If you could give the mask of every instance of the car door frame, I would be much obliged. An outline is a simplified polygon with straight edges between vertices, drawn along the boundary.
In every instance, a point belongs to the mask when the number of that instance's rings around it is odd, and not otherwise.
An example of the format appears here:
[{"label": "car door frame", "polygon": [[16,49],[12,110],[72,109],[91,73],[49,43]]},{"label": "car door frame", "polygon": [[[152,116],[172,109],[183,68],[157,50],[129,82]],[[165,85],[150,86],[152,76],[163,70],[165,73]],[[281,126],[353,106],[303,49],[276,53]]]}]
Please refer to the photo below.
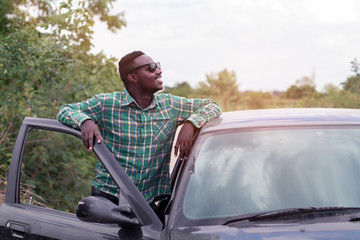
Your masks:
[{"label": "car door frame", "polygon": [[[66,234],[75,234],[76,238],[72,235],[72,239],[90,239],[96,237],[101,240],[101,234],[105,234],[104,238],[111,238],[111,233],[116,232],[121,228],[114,224],[103,224],[83,222],[77,218],[75,214],[67,213],[52,209],[48,209],[26,204],[20,204],[20,180],[22,159],[28,133],[33,129],[40,129],[59,132],[81,138],[81,133],[80,131],[65,125],[56,120],[52,119],[34,118],[28,117],[22,122],[14,148],[9,171],[6,192],[5,202],[0,209],[0,227],[10,228],[11,232],[19,237],[34,234],[41,236],[45,233],[46,229],[52,232],[48,238],[62,238],[66,239]],[[142,234],[149,238],[157,238],[162,228],[162,223],[130,179],[103,142],[99,143],[95,143],[93,151],[112,177],[121,190],[121,194],[126,198],[127,202],[141,223]],[[56,226],[59,228],[57,231]]]}]

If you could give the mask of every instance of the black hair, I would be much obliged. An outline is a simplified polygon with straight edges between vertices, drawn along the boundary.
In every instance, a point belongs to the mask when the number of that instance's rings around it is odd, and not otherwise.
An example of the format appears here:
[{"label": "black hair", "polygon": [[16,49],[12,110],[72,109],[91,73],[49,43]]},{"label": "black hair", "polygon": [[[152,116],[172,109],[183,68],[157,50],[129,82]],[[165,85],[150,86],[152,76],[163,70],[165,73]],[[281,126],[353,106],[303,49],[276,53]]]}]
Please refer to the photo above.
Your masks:
[{"label": "black hair", "polygon": [[120,76],[125,85],[126,85],[128,80],[127,77],[128,74],[132,67],[133,60],[140,56],[146,54],[141,51],[134,51],[130,53],[129,53],[122,57],[118,63],[118,65]]}]

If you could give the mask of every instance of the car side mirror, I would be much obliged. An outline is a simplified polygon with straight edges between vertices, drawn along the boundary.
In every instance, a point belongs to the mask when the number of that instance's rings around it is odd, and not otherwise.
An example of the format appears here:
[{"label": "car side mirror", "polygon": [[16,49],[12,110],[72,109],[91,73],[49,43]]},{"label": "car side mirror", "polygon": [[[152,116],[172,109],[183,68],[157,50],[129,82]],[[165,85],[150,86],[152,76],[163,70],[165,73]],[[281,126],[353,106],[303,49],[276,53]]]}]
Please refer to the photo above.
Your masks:
[{"label": "car side mirror", "polygon": [[122,227],[127,228],[132,227],[136,227],[140,226],[140,222],[136,217],[129,206],[118,206],[106,198],[98,196],[90,196],[86,197],[79,202],[77,207],[76,214],[79,219],[83,221],[89,222],[108,223],[115,223]]}]

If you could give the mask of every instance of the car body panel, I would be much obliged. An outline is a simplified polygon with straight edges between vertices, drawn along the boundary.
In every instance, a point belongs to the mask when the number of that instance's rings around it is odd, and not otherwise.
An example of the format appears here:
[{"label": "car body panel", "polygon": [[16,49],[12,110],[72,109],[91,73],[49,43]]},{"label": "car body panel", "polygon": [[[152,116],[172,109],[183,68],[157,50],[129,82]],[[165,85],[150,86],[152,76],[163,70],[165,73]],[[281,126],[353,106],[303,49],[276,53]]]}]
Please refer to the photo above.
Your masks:
[{"label": "car body panel", "polygon": [[41,207],[23,204],[9,204],[5,203],[1,205],[0,211],[1,213],[0,226],[6,226],[3,230],[7,237],[2,236],[2,239],[12,239],[13,235],[26,239],[88,239],[119,239],[118,235],[119,227],[116,225],[92,223],[84,222],[77,219],[76,215],[50,209],[45,209]]},{"label": "car body panel", "polygon": [[[205,139],[209,136],[217,136],[217,134],[221,134],[246,131],[255,131],[267,129],[271,130],[278,129],[314,128],[321,127],[329,128],[346,127],[360,127],[360,110],[348,109],[266,109],[262,110],[252,110],[229,112],[225,112],[218,118],[206,124],[200,131],[197,141],[194,143],[193,148],[188,160],[183,168],[181,175],[174,190],[175,197],[166,226],[173,239],[263,239],[271,236],[275,239],[288,239],[289,236],[306,236],[298,229],[303,229],[304,226],[283,224],[277,224],[251,225],[254,227],[246,227],[230,228],[225,226],[217,225],[217,220],[201,221],[184,221],[183,213],[182,199],[186,192],[188,180],[196,169],[194,169],[196,158]],[[315,232],[307,236],[311,239],[328,239],[333,235],[344,237],[336,239],[356,239],[352,237],[359,235],[360,223],[338,222],[330,223],[317,223],[313,225],[310,224],[305,227]],[[236,232],[233,234],[227,235],[228,231]],[[207,233],[211,233],[209,237],[205,237]],[[266,235],[261,233],[262,231],[266,231]],[[315,230],[314,226],[320,228]],[[335,231],[330,231],[333,227]]]},{"label": "car body panel", "polygon": [[308,109],[298,108],[293,109],[272,109],[250,110],[227,112],[222,113],[221,116],[205,125],[205,126],[202,130],[202,134],[212,131],[231,129],[254,128],[283,126],[298,126],[321,125],[349,125],[353,124],[358,125],[360,122],[360,110],[356,109],[331,109],[333,108],[326,109],[312,108]]},{"label": "car body panel", "polygon": [[360,223],[343,222],[339,223],[326,223],[306,224],[302,225],[298,224],[256,224],[251,227],[246,227],[238,228],[240,227],[216,226],[201,226],[185,228],[178,227],[173,230],[171,235],[173,240],[182,239],[207,239],[230,240],[235,239],[258,240],[263,239],[276,240],[285,239],[308,240],[320,240],[331,239],[336,240],[341,239],[343,240],[358,239],[360,235]]}]

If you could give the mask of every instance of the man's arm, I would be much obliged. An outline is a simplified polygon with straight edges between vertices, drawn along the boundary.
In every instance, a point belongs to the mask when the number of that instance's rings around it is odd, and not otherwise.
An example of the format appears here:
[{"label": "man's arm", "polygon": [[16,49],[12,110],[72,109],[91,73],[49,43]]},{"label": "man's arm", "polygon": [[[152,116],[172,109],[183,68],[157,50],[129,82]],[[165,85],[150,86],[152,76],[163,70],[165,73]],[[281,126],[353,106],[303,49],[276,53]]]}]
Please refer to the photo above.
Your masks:
[{"label": "man's arm", "polygon": [[187,159],[188,156],[192,145],[195,132],[195,127],[191,122],[187,121],[186,121],[182,127],[178,135],[177,140],[177,141],[174,147],[174,153],[176,158],[179,150],[180,148],[180,155],[179,155],[181,160],[186,159]]},{"label": "man's arm", "polygon": [[101,135],[100,131],[98,127],[93,120],[89,119],[88,119],[84,121],[81,126],[81,132],[83,143],[87,150],[92,150],[93,146],[93,138],[95,137],[98,143],[102,143],[101,142],[103,139]]},{"label": "man's arm", "polygon": [[101,136],[100,131],[98,127],[95,122],[98,122],[101,118],[102,110],[101,103],[97,95],[89,100],[77,103],[63,105],[57,115],[57,119],[61,122],[74,128],[81,130],[82,139],[86,149],[91,150],[93,147],[93,137],[95,136],[98,142],[100,142],[103,140]]},{"label": "man's arm", "polygon": [[219,105],[210,99],[190,99],[179,97],[173,97],[173,107],[178,110],[178,117],[180,120],[185,119],[184,124],[181,129],[178,136],[177,141],[174,147],[175,157],[180,152],[180,159],[186,159],[188,156],[193,143],[193,139],[197,128],[201,128],[205,123],[219,116],[222,111]]}]

